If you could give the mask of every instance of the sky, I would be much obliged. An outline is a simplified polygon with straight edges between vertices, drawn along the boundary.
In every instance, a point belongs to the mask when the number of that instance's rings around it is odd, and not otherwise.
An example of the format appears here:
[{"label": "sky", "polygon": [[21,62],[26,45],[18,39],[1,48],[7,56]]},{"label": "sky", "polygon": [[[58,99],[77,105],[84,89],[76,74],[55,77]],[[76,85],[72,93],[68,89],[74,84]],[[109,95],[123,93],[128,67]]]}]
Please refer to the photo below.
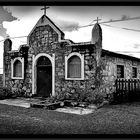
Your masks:
[{"label": "sky", "polygon": [[[140,58],[140,19],[130,20],[125,20],[135,17],[140,17],[140,6],[51,6],[47,11],[46,15],[65,33],[65,39],[69,39],[75,42],[86,42],[91,41],[91,31],[94,25],[81,28],[77,28],[82,26],[96,23],[97,16],[100,19],[99,24],[101,22],[115,20],[122,20],[118,22],[112,22],[108,23],[100,24],[102,29],[103,37],[103,49],[109,50],[111,51],[125,54]],[[3,41],[7,36],[12,37],[27,36],[35,25],[38,20],[43,15],[44,11],[40,9],[44,6],[0,6],[0,73],[2,73],[3,61]],[[12,39],[13,44],[12,46],[12,50],[17,50],[21,44],[27,44],[27,37],[22,38],[16,38]]]}]

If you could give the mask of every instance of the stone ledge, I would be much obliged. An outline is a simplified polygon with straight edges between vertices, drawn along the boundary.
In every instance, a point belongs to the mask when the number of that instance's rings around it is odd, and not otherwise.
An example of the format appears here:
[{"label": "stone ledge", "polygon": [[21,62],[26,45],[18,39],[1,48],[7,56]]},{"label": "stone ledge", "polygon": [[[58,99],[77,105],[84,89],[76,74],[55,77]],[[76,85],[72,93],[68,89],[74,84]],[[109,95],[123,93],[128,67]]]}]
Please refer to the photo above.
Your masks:
[{"label": "stone ledge", "polygon": [[43,108],[51,110],[55,110],[56,108],[60,108],[62,105],[61,106],[62,102],[53,103],[47,104],[46,105],[45,101],[37,103],[31,103],[30,106],[32,107]]}]

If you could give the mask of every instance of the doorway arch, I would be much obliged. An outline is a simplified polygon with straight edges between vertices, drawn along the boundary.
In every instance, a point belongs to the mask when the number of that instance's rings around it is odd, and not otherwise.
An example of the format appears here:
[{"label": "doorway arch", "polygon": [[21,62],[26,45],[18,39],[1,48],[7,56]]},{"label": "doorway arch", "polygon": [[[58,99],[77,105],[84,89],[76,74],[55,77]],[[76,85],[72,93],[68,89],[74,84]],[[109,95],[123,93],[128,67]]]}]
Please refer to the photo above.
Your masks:
[{"label": "doorway arch", "polygon": [[[50,82],[51,82],[49,86],[51,87],[51,94],[48,96],[54,96],[55,94],[55,56],[56,55],[52,54],[52,57],[49,55],[45,53],[41,53],[36,56],[33,55],[33,60],[32,71],[33,69],[32,74],[32,82],[33,80],[32,87],[32,94],[38,95],[37,91],[38,93],[39,83],[38,84],[39,80],[38,82],[39,70],[42,75],[44,70],[44,73],[46,76],[44,76],[44,79],[47,75],[47,71],[48,71],[47,68],[47,66],[49,70],[50,69],[49,73],[51,76]],[[44,58],[44,62],[43,60]],[[49,82],[49,79],[48,80]],[[47,80],[46,81],[47,83]],[[41,86],[40,87],[41,89]]]},{"label": "doorway arch", "polygon": [[37,96],[44,97],[50,97],[52,93],[52,65],[50,59],[45,56],[41,56],[40,58],[39,56],[36,67],[37,71],[37,81],[36,79],[37,83],[36,82],[37,89]]}]

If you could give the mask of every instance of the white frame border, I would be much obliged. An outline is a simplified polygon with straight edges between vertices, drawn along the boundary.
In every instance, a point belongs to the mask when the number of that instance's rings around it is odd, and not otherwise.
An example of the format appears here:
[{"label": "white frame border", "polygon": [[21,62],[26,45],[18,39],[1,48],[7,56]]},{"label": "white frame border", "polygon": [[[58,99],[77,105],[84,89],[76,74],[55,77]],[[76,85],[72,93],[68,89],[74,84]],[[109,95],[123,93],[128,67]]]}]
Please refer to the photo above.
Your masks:
[{"label": "white frame border", "polygon": [[[65,80],[84,80],[84,55],[79,54],[81,53],[74,52],[72,53],[67,56],[65,56]],[[66,77],[68,76],[68,61],[70,57],[72,57],[73,56],[78,56],[80,58],[81,62],[81,78],[70,78]]]},{"label": "white frame border", "polygon": [[35,94],[37,94],[37,85],[36,87],[37,79],[37,72],[36,65],[38,60],[41,56],[45,56],[46,57],[51,61],[52,67],[52,96],[56,95],[55,94],[55,54],[52,54],[52,58],[49,54],[44,53],[40,53],[36,56],[33,55],[32,60],[33,60],[32,63],[32,92],[33,96]]},{"label": "white frame border", "polygon": [[[16,58],[11,60],[11,78],[14,79],[24,79],[24,58],[22,57],[18,57]],[[14,77],[13,75],[14,69],[14,65],[15,61],[16,61],[19,60],[21,62],[22,66],[22,77]]]}]

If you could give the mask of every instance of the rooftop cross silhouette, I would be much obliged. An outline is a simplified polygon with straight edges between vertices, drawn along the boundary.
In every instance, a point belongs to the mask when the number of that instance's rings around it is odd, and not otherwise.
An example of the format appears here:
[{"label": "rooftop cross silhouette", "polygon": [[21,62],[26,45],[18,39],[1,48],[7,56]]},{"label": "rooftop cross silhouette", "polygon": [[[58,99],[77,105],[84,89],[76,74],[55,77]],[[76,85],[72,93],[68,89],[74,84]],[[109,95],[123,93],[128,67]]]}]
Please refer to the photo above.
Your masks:
[{"label": "rooftop cross silhouette", "polygon": [[96,20],[93,21],[97,21],[97,24],[99,20],[101,20],[103,19],[99,19],[98,16]]},{"label": "rooftop cross silhouette", "polygon": [[51,7],[43,6],[45,7],[40,9],[43,10],[44,10],[44,15],[46,15],[46,10],[50,8]]}]

